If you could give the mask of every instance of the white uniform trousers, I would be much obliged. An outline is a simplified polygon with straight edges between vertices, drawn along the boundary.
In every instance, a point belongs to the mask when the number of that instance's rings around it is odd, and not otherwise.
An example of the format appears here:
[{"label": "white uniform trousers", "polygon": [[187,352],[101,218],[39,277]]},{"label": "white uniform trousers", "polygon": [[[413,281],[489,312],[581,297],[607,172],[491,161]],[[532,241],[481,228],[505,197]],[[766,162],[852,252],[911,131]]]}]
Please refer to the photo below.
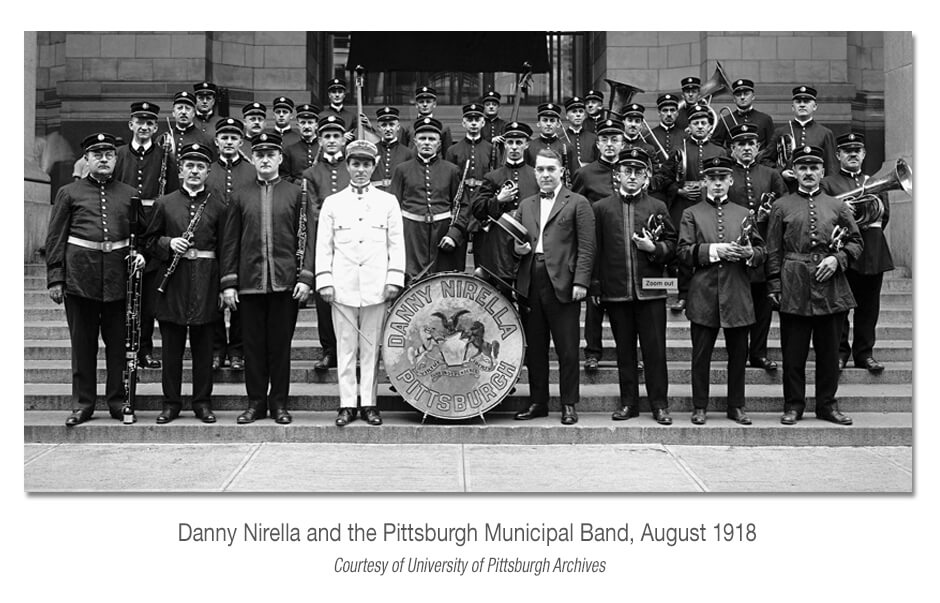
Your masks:
[{"label": "white uniform trousers", "polygon": [[[340,407],[353,408],[357,407],[357,394],[360,399],[360,405],[364,407],[376,405],[376,376],[378,360],[377,347],[380,341],[386,307],[385,303],[361,307],[347,306],[335,302],[331,304],[333,321],[337,342],[337,364],[340,395]],[[358,384],[356,374],[358,356],[359,362],[360,378]],[[359,329],[358,333],[353,325]]]}]

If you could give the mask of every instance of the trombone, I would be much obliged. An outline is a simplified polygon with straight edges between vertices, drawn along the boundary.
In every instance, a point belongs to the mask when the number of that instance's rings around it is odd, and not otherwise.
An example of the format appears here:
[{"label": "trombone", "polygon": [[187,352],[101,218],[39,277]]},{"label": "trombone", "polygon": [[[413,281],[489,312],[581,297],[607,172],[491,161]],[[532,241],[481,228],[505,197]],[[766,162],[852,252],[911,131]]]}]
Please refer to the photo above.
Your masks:
[{"label": "trombone", "polygon": [[[649,136],[655,144],[661,154],[666,161],[670,160],[668,154],[653,132],[645,117],[643,119],[643,124],[649,134]],[[640,130],[640,135],[645,143],[649,144],[646,134],[644,134],[643,130]]]}]

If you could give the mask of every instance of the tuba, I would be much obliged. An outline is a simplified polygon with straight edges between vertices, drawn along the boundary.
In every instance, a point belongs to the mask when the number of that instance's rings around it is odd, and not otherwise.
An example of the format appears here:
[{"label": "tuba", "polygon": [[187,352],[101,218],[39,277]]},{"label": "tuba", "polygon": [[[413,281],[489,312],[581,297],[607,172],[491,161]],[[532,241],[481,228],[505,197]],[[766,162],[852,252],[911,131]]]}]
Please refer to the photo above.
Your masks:
[{"label": "tuba", "polygon": [[[731,80],[727,75],[720,63],[716,61],[716,68],[712,76],[706,81],[702,85],[700,89],[700,97],[698,102],[708,107],[711,114],[712,127],[709,136],[713,135],[719,120],[719,114],[711,107],[712,97],[727,93],[731,91]],[[682,111],[687,105],[683,98],[679,103],[679,110]]]},{"label": "tuba", "polygon": [[844,201],[852,208],[856,222],[859,228],[867,227],[880,222],[884,212],[884,205],[879,194],[895,190],[902,190],[912,196],[912,170],[903,159],[899,157],[892,171],[880,179],[873,178],[857,188],[835,196],[835,198]]},{"label": "tuba", "polygon": [[630,104],[635,94],[645,92],[645,91],[629,84],[619,82],[609,79],[604,79],[610,87],[610,98],[608,104],[608,114],[614,113],[620,116],[624,106]]}]

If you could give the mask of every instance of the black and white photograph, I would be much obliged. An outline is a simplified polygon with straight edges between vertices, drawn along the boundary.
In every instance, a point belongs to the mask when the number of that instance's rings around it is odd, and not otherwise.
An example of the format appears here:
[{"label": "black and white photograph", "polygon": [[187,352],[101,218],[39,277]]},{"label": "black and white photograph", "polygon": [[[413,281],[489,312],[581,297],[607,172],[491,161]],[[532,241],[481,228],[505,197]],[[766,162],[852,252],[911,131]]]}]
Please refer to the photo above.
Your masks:
[{"label": "black and white photograph", "polygon": [[[455,600],[470,600],[460,585],[569,596],[608,592],[630,574],[649,582],[634,593],[657,597],[657,568],[686,576],[664,600],[697,596],[697,575],[677,568],[709,559],[713,595],[743,601],[745,586],[787,575],[786,565],[845,555],[793,594],[868,597],[908,594],[879,581],[868,590],[848,578],[876,548],[903,548],[916,539],[915,435],[915,406],[914,379],[915,215],[929,246],[928,214],[914,212],[914,170],[930,194],[930,164],[915,161],[915,61],[931,61],[922,32],[899,29],[830,31],[730,31],[679,29],[623,31],[534,29],[523,19],[499,20],[499,30],[413,30],[406,22],[381,30],[348,18],[352,30],[246,31],[247,17],[228,30],[104,31],[26,28],[24,38],[23,459],[16,490],[30,516],[55,513],[60,529],[101,551],[128,546],[148,561],[134,571],[159,585],[137,601],[177,592],[168,585],[180,568],[197,593],[211,593],[209,583],[274,553],[259,569],[286,600],[322,595],[288,582],[300,571],[338,595],[347,579],[364,585],[364,593],[425,600],[429,587],[453,588]],[[259,583],[217,590],[236,601],[268,595]],[[490,27],[496,5],[447,11],[482,14],[470,27]],[[858,527],[867,514],[897,514],[897,524]],[[930,324],[928,276],[920,322]],[[292,16],[282,26],[319,25]],[[157,567],[159,556],[190,565]]]}]

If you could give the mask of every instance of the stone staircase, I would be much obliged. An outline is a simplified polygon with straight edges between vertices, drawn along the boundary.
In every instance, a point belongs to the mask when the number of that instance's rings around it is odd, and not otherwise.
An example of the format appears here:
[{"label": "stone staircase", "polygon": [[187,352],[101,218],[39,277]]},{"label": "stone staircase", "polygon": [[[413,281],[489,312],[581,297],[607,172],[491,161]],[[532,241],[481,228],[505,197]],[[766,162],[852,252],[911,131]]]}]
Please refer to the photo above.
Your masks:
[{"label": "stone staircase", "polygon": [[[670,428],[656,424],[646,411],[639,419],[613,423],[608,414],[620,405],[614,344],[608,322],[604,323],[604,352],[599,370],[594,374],[581,373],[580,421],[574,428],[559,425],[556,362],[552,362],[552,416],[529,422],[512,421],[512,413],[527,406],[528,376],[524,368],[515,392],[482,418],[450,422],[423,416],[390,390],[384,373],[380,375],[379,402],[386,425],[373,429],[358,421],[341,430],[332,424],[338,400],[335,369],[321,374],[312,369],[320,354],[315,309],[301,309],[292,348],[291,393],[290,408],[295,419],[288,427],[265,420],[246,426],[235,425],[235,417],[246,404],[243,374],[225,369],[216,372],[213,401],[220,422],[204,425],[187,412],[171,424],[159,426],[153,422],[161,406],[160,371],[140,369],[137,424],[125,427],[109,418],[102,400],[94,420],[72,429],[63,426],[70,407],[71,378],[70,349],[64,311],[47,297],[44,264],[26,264],[24,278],[24,430],[26,442],[243,442],[480,443],[521,444],[636,443],[760,446],[912,446],[913,319],[912,280],[896,272],[885,276],[876,357],[887,367],[880,376],[850,366],[840,376],[839,406],[856,421],[854,426],[846,428],[813,419],[813,398],[808,401],[807,417],[794,428],[778,424],[782,407],[782,369],[772,373],[747,367],[747,409],[755,424],[747,428],[724,419],[726,354],[720,337],[711,371],[713,405],[707,426],[692,426],[688,419],[691,408],[691,343],[687,318],[668,313],[667,337],[670,407],[675,423]],[[770,356],[780,362],[779,324],[775,316],[770,335]],[[188,408],[190,369],[188,350],[184,366],[184,409]],[[98,351],[99,394],[103,394],[104,370],[103,343]],[[814,366],[812,351],[807,368],[808,394],[813,394]],[[160,356],[159,326],[155,334],[155,355]],[[642,408],[649,411],[644,397]]]}]

